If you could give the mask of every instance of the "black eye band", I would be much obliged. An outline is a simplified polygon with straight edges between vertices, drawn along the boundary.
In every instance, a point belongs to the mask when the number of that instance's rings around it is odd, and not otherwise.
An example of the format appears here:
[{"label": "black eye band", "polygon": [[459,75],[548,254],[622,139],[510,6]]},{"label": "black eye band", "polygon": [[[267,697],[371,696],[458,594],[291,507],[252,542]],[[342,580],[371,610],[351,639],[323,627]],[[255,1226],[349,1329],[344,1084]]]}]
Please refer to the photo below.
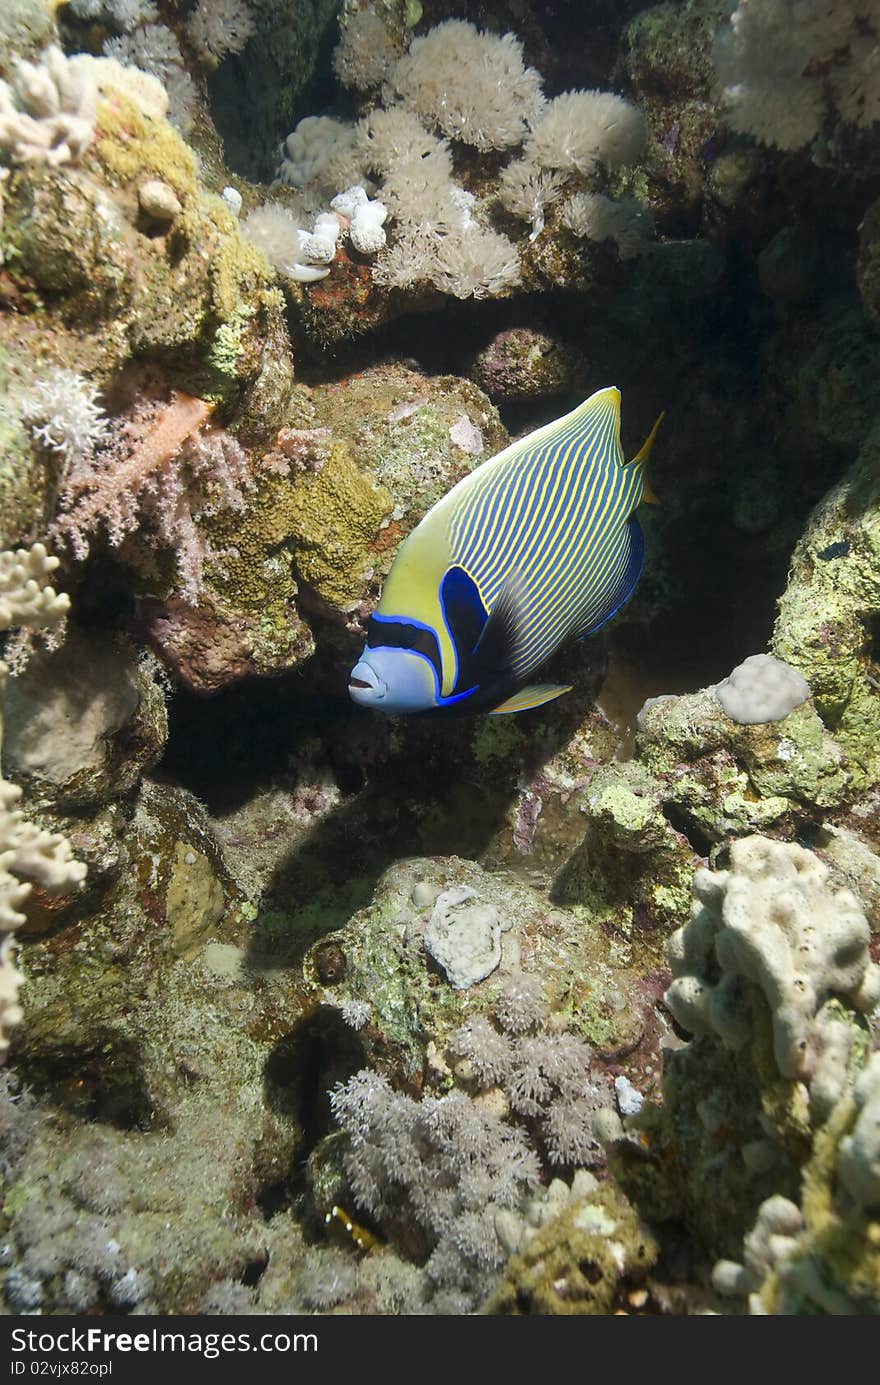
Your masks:
[{"label": "black eye band", "polygon": [[368,648],[388,647],[409,650],[426,658],[433,666],[436,676],[438,687],[442,685],[442,672],[440,650],[436,635],[430,629],[402,621],[380,621],[371,616],[367,626],[366,643]]}]

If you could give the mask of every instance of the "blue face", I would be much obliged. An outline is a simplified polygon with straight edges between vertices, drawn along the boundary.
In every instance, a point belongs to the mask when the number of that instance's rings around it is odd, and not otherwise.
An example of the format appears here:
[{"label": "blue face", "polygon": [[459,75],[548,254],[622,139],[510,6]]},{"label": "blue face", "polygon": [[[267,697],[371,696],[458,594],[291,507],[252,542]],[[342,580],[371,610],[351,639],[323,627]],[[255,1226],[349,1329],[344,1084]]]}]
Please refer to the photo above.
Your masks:
[{"label": "blue face", "polygon": [[357,704],[390,713],[407,713],[429,710],[437,705],[435,674],[431,662],[419,653],[402,648],[382,646],[372,648],[368,642],[359,661],[352,670],[349,680],[349,695]]}]

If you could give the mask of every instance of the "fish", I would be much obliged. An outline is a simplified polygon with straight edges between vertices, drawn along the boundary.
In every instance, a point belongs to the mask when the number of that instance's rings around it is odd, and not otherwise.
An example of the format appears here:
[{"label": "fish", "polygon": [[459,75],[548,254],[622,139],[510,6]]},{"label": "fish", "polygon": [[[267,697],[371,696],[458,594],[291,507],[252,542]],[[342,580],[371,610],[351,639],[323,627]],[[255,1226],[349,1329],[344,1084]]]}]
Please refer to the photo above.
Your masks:
[{"label": "fish", "polygon": [[368,620],[365,647],[349,678],[349,695],[356,704],[395,714],[453,711],[511,714],[539,707],[571,690],[571,685],[533,682],[534,675],[566,642],[593,634],[628,601],[642,573],[645,539],[635,512],[641,502],[658,503],[645,474],[662,413],[636,456],[625,463],[620,442],[620,391],[614,385],[595,392],[571,412],[535,430],[475,468],[434,505],[404,541],[394,559],[374,614]]}]

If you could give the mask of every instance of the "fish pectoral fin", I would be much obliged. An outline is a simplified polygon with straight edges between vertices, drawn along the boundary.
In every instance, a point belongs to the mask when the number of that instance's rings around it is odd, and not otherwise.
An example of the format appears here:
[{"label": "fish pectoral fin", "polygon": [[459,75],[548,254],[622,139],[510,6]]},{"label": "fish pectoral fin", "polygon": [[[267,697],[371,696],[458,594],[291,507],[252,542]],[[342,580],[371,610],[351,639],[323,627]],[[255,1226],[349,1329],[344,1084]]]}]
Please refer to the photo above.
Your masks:
[{"label": "fish pectoral fin", "polygon": [[474,651],[477,647],[488,618],[475,582],[461,567],[454,566],[445,573],[440,586],[440,601],[448,632],[454,648],[457,666],[457,676],[453,691],[458,692],[468,686]]},{"label": "fish pectoral fin", "polygon": [[523,688],[488,713],[488,715],[504,715],[532,709],[540,706],[570,691],[573,685],[539,684]]},{"label": "fish pectoral fin", "polygon": [[521,606],[519,573],[512,573],[505,580],[474,649],[471,670],[473,680],[485,684],[504,676],[511,669],[521,633],[520,610]]},{"label": "fish pectoral fin", "polygon": [[641,574],[645,557],[645,544],[644,535],[637,518],[634,514],[628,521],[625,530],[626,559],[619,577],[605,598],[599,610],[592,613],[586,626],[577,631],[576,638],[581,639],[594,633],[617,613],[631,596]]}]

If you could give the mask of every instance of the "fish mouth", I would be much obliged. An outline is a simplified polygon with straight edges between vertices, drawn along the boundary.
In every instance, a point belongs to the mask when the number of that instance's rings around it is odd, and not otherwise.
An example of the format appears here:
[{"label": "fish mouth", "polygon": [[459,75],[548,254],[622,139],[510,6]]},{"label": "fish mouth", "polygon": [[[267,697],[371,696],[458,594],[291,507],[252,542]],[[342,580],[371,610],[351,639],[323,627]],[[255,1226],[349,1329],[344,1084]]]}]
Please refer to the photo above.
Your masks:
[{"label": "fish mouth", "polygon": [[350,696],[356,701],[374,701],[383,699],[388,689],[368,663],[361,661],[351,671],[348,688]]}]

